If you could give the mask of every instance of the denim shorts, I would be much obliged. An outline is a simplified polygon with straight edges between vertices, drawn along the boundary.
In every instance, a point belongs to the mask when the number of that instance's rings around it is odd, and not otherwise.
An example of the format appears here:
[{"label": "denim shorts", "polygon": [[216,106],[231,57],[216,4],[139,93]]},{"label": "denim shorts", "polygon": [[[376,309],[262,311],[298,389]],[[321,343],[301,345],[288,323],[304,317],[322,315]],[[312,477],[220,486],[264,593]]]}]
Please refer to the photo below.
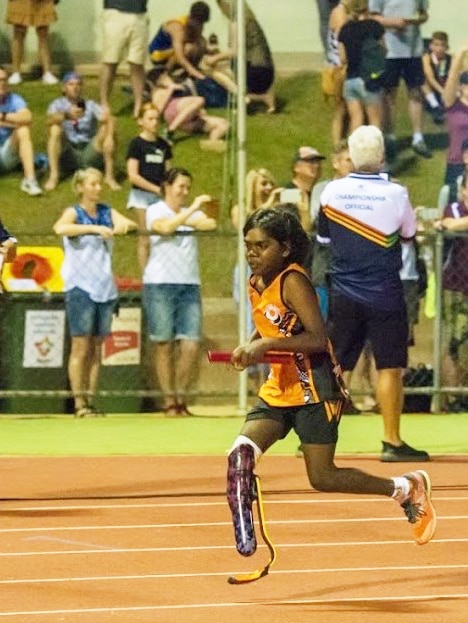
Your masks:
[{"label": "denim shorts", "polygon": [[17,167],[20,162],[20,158],[18,149],[13,147],[11,136],[2,144],[0,144],[0,170],[7,171],[11,171]]},{"label": "denim shorts", "polygon": [[355,77],[345,80],[343,90],[343,96],[346,101],[359,101],[366,105],[371,105],[378,104],[381,100],[381,91],[376,91],[376,92],[367,90],[363,79],[359,77]]},{"label": "denim shorts", "polygon": [[143,305],[145,313],[146,325],[150,340],[156,342],[164,342],[183,339],[200,340],[201,336],[201,322],[202,318],[200,289],[198,285],[178,284],[145,284],[143,291]]},{"label": "denim shorts", "polygon": [[117,300],[113,300],[105,302],[96,302],[91,299],[88,293],[77,287],[65,292],[65,303],[69,328],[71,336],[92,336],[105,337],[111,333],[112,318],[117,306]]}]

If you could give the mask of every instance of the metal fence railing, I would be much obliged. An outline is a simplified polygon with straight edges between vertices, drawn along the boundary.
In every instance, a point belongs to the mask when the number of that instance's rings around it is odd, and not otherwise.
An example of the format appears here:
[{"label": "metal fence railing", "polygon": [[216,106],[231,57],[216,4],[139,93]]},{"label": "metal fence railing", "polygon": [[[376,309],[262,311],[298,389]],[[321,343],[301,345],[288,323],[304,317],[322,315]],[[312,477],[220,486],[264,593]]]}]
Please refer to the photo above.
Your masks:
[{"label": "metal fence railing", "polygon": [[[71,396],[67,375],[69,340],[65,316],[64,299],[59,272],[62,259],[61,243],[58,237],[24,233],[21,238],[17,261],[3,272],[6,289],[0,303],[0,413],[58,413],[71,411]],[[410,347],[410,366],[405,375],[405,391],[408,410],[428,410],[427,405],[432,403],[432,410],[467,410],[468,400],[468,235],[426,231],[419,238],[419,252],[427,269],[427,286],[423,294],[414,289],[412,296],[417,296],[418,323],[415,327],[415,345]],[[141,305],[140,275],[136,255],[136,236],[115,240],[114,266],[121,288],[120,311],[114,322],[113,333],[104,346],[99,396],[105,410],[128,412],[153,411],[158,409],[160,392],[155,381],[147,346],[144,320]],[[237,344],[238,322],[237,308],[232,298],[232,276],[236,262],[237,240],[235,233],[212,232],[199,237],[204,315],[204,348],[233,348]],[[209,366],[202,354],[197,378],[192,389],[193,397],[199,401],[224,399],[234,403],[238,390],[237,376],[223,366]]]}]

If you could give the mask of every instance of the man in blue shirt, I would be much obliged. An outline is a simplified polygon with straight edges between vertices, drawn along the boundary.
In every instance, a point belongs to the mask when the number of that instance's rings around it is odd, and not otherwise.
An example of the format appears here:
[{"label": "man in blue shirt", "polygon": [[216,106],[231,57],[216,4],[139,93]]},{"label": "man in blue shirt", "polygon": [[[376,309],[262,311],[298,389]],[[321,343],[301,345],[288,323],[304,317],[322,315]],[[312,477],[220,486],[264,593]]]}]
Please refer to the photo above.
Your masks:
[{"label": "man in blue shirt", "polygon": [[80,168],[94,167],[104,171],[104,181],[113,190],[119,190],[120,186],[114,178],[114,160],[115,140],[114,136],[115,122],[114,117],[99,104],[92,100],[82,98],[82,78],[77,72],[69,72],[62,78],[62,85],[63,95],[52,101],[47,110],[47,120],[49,127],[49,135],[47,147],[49,163],[49,177],[44,186],[45,190],[50,191],[56,188],[62,173],[70,173]]},{"label": "man in blue shirt", "polygon": [[21,190],[31,196],[41,195],[42,191],[37,182],[34,167],[34,153],[30,130],[32,115],[24,99],[19,95],[9,92],[8,81],[9,74],[5,68],[0,65],[0,172],[14,170],[20,163],[23,167],[24,175],[21,184]]}]

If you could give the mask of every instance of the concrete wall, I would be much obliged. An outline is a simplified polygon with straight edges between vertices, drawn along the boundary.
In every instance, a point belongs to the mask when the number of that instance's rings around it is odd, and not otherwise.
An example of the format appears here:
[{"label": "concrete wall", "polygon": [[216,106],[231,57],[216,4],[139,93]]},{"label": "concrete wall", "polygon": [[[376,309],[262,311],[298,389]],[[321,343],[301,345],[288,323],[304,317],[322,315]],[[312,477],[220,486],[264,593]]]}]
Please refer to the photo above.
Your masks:
[{"label": "concrete wall", "polygon": [[[263,26],[274,54],[281,68],[282,61],[291,63],[291,54],[298,58],[300,68],[307,66],[308,58],[312,64],[321,58],[321,48],[318,33],[318,17],[315,0],[249,0],[249,3]],[[50,29],[53,34],[54,62],[67,66],[72,62],[79,63],[91,63],[99,60],[101,45],[99,18],[103,2],[99,0],[62,0],[57,6],[59,21]],[[430,7],[430,19],[423,29],[423,33],[426,37],[434,30],[446,30],[449,34],[453,51],[466,39],[466,0],[451,0],[447,2],[432,0]],[[171,17],[186,13],[192,0],[149,0],[148,4],[152,33],[156,31],[160,23]],[[222,42],[226,40],[227,21],[220,13],[214,0],[206,0],[212,8],[212,18],[205,28],[206,34],[217,32]],[[1,0],[2,14],[0,26],[0,62],[9,62],[9,43],[11,36],[11,28],[4,21],[6,0]],[[34,33],[30,32],[27,38],[26,64],[36,62],[36,39]]]}]

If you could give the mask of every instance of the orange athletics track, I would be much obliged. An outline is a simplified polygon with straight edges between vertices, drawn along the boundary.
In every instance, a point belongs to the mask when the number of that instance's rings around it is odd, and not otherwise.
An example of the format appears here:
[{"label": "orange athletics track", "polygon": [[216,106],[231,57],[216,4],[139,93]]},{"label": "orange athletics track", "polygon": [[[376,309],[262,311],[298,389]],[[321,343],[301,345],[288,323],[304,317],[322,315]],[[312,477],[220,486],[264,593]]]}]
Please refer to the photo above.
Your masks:
[{"label": "orange athletics track", "polygon": [[[244,559],[235,552],[231,523],[224,496],[225,457],[166,456],[160,457],[64,458],[1,458],[0,573],[0,619],[14,623],[215,623],[299,623],[306,620],[316,623],[459,623],[468,619],[468,456],[438,457],[424,468],[430,472],[434,487],[433,497],[440,521],[434,542],[422,547],[412,543],[410,527],[397,504],[384,498],[317,493],[309,489],[302,461],[291,457],[265,456],[257,469],[262,478],[269,534],[278,549],[278,559],[269,576],[249,585],[233,586],[227,583],[227,576],[256,569],[268,559],[264,545],[251,559]],[[342,458],[336,462],[387,476],[415,469],[417,465],[384,465],[374,458]]]}]

